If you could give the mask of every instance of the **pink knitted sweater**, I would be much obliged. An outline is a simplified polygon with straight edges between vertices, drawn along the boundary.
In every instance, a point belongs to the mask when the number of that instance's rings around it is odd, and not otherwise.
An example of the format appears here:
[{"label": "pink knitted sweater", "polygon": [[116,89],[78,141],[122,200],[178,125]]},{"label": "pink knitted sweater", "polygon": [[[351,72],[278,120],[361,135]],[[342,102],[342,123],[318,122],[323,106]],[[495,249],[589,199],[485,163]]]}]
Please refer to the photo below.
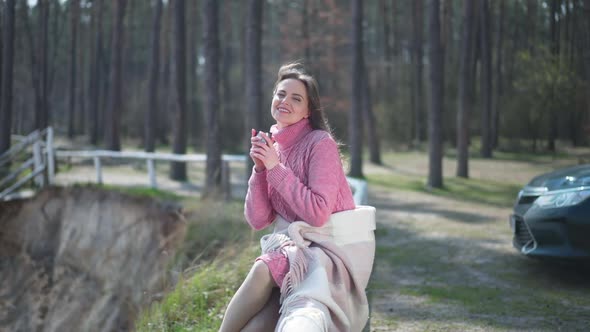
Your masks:
[{"label": "pink knitted sweater", "polygon": [[245,201],[245,218],[254,229],[260,230],[270,225],[278,214],[288,221],[304,221],[313,226],[322,226],[329,218],[332,213],[355,208],[351,190],[344,174],[337,144],[327,132],[322,130],[313,130],[308,120],[304,119],[280,130],[275,125],[271,127],[272,138],[276,141],[274,148],[278,151],[280,163],[272,169],[259,172],[253,171],[251,176]]}]

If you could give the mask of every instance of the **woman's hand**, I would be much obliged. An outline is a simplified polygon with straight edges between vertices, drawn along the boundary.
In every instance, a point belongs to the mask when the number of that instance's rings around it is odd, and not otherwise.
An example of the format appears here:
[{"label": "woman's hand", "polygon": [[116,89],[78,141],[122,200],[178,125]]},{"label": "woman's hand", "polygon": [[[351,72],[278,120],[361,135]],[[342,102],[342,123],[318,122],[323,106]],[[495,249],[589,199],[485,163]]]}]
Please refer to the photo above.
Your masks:
[{"label": "woman's hand", "polygon": [[260,136],[256,136],[256,131],[252,129],[250,156],[255,164],[255,169],[258,173],[265,169],[270,170],[280,163],[278,155],[276,151],[273,146],[274,142],[266,133],[262,132],[259,133]]}]

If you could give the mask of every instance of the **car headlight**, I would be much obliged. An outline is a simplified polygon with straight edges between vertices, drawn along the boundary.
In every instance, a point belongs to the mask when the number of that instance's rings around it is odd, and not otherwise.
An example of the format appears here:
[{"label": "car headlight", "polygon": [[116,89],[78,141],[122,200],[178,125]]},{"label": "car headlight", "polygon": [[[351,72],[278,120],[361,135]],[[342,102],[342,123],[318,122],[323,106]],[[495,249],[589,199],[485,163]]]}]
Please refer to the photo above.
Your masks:
[{"label": "car headlight", "polygon": [[552,208],[572,206],[577,204],[581,202],[590,196],[590,188],[585,188],[581,190],[579,189],[561,191],[553,193],[548,193],[539,197],[535,200],[534,204],[541,208]]}]

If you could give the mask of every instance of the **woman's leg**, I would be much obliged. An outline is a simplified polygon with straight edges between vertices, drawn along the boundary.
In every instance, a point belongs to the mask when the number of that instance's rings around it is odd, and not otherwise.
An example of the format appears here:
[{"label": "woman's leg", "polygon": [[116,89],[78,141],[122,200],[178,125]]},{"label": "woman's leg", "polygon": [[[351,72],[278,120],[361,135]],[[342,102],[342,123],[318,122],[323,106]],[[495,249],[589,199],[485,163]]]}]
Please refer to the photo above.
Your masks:
[{"label": "woman's leg", "polygon": [[271,296],[265,305],[246,325],[241,332],[274,332],[279,318],[279,313],[280,305],[279,301],[280,297],[280,292],[279,288],[275,287],[272,292]]},{"label": "woman's leg", "polygon": [[238,332],[261,310],[268,301],[271,294],[272,290],[276,285],[270,271],[265,263],[259,260],[255,262],[252,268],[244,281],[236,293],[230,301],[220,328],[220,332]]}]

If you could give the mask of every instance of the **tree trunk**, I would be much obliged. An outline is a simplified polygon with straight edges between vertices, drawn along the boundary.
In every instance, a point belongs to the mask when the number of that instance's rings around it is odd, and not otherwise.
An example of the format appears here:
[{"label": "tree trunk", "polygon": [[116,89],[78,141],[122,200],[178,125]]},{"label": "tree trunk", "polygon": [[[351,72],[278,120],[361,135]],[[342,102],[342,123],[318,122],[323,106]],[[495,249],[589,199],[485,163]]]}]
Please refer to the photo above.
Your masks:
[{"label": "tree trunk", "polygon": [[505,10],[506,0],[500,0],[499,3],[498,26],[496,53],[496,64],[495,68],[496,88],[493,101],[492,114],[492,128],[491,132],[492,148],[497,148],[499,143],[499,134],[500,112],[502,108],[503,84],[503,80],[504,78],[502,69],[503,67],[503,53]]},{"label": "tree trunk", "polygon": [[392,15],[389,4],[388,5],[389,0],[380,0],[379,6],[381,9],[380,11],[383,24],[383,52],[385,67],[385,78],[382,91],[386,107],[392,107],[393,101],[395,98],[396,90],[392,76],[393,66],[394,68],[393,53],[390,19]]},{"label": "tree trunk", "polygon": [[[559,65],[559,46],[558,17],[561,7],[558,12],[558,5],[560,8],[562,4],[558,4],[558,0],[552,0],[551,3],[550,27],[551,39],[551,54],[555,65]],[[548,134],[547,145],[548,151],[555,152],[555,142],[557,134],[557,129],[558,117],[553,101],[549,106],[549,116],[547,117],[549,130]],[[552,89],[553,95],[551,99],[554,100],[559,97],[555,95],[555,89]]]},{"label": "tree trunk", "polygon": [[155,0],[154,12],[152,30],[152,41],[151,56],[149,70],[148,95],[149,99],[147,113],[145,118],[144,145],[146,152],[155,152],[155,133],[157,117],[156,116],[159,108],[158,97],[159,72],[160,68],[160,59],[159,55],[160,49],[160,42],[161,20],[163,4],[161,0]]},{"label": "tree trunk", "polygon": [[444,54],[441,41],[440,6],[439,0],[431,0],[429,11],[429,37],[430,53],[429,51],[431,89],[430,98],[428,127],[429,137],[429,172],[427,186],[430,188],[442,188],[443,184],[442,169],[442,120],[444,76]]},{"label": "tree trunk", "polygon": [[40,129],[47,127],[49,120],[48,97],[48,60],[49,42],[48,38],[49,26],[49,5],[48,0],[39,0],[37,4],[39,12],[38,32],[40,36],[39,44],[37,50],[39,53],[39,64],[37,67],[38,72],[37,76],[39,93],[39,98],[36,102],[35,119],[35,128]]},{"label": "tree trunk", "polygon": [[474,83],[472,72],[474,33],[474,0],[465,0],[463,10],[463,19],[461,49],[459,68],[458,99],[457,122],[457,166],[456,175],[459,177],[469,178],[469,145],[470,123],[470,115],[473,104],[471,103],[472,99],[469,94],[470,88]]},{"label": "tree trunk", "polygon": [[529,51],[532,56],[535,52],[536,28],[537,5],[537,1],[533,0],[527,0],[526,4],[527,4],[526,30],[525,36],[526,40],[526,44]]},{"label": "tree trunk", "polygon": [[4,25],[2,30],[3,34],[2,39],[3,43],[2,56],[2,70],[1,85],[2,89],[1,93],[0,128],[0,154],[6,151],[10,148],[12,116],[13,87],[14,55],[14,40],[15,18],[15,0],[6,0],[4,7],[4,11],[2,19]]},{"label": "tree trunk", "polygon": [[[201,32],[200,24],[189,24],[187,27],[188,42],[189,52],[188,50],[189,58],[186,64],[189,66],[187,79],[189,88],[187,96],[188,100],[188,111],[187,115],[188,121],[189,141],[196,151],[202,148],[202,123],[199,99],[198,82],[198,70],[199,52],[198,48]],[[189,8],[187,11],[191,20],[199,21],[200,11],[200,2],[196,0],[188,1]]]},{"label": "tree trunk", "polygon": [[77,45],[78,33],[79,17],[80,5],[79,0],[70,0],[69,4],[70,8],[70,24],[71,32],[70,39],[71,37],[70,48],[70,62],[69,93],[68,116],[68,130],[67,134],[70,139],[74,137],[75,133],[75,124],[76,119],[75,115],[76,105],[76,93],[77,59],[76,52],[77,54]]},{"label": "tree trunk", "polygon": [[205,68],[205,80],[207,83],[205,86],[205,111],[207,118],[207,146],[206,179],[204,197],[209,198],[220,198],[222,193],[221,180],[221,152],[219,126],[219,57],[220,50],[219,41],[219,13],[217,0],[205,0],[204,13],[204,46]]},{"label": "tree trunk", "polygon": [[[260,130],[262,125],[262,79],[261,75],[262,71],[262,47],[261,49],[262,33],[263,0],[248,0],[248,4],[246,22],[246,38],[244,59],[244,63],[246,106],[246,129],[245,150],[248,155],[250,146],[250,129]],[[248,158],[246,174],[251,174],[253,165],[252,159]]]},{"label": "tree trunk", "polygon": [[[163,99],[160,103],[160,108],[167,110],[173,109],[174,103],[172,102],[174,93],[173,90],[173,77],[172,73],[173,69],[173,53],[170,38],[169,38],[173,33],[173,9],[174,5],[172,2],[168,1],[163,20],[163,37],[162,58],[164,61],[162,71],[162,91],[160,95]],[[169,116],[164,112],[158,112],[157,117],[156,138],[162,145],[169,145]]]},{"label": "tree trunk", "polygon": [[310,0],[303,0],[302,11],[302,24],[301,28],[302,32],[302,39],[304,51],[304,58],[307,63],[311,63],[311,46],[310,31],[309,8],[309,4]]},{"label": "tree trunk", "polygon": [[104,6],[102,1],[98,1],[93,4],[92,13],[92,17],[94,32],[93,34],[94,38],[91,51],[91,71],[89,75],[89,85],[88,83],[90,130],[90,143],[97,146],[99,139],[99,124],[101,121],[100,113],[102,109],[100,107],[102,86],[101,83],[103,78],[102,71],[103,64],[102,55],[102,43],[103,35],[102,28],[103,8]]},{"label": "tree trunk", "polygon": [[481,156],[484,158],[492,158],[491,125],[492,120],[491,115],[492,79],[492,69],[490,30],[490,21],[489,4],[487,0],[480,0],[480,12],[481,18],[480,22],[481,26],[481,36],[480,40],[481,46],[481,84],[482,102],[481,125]]},{"label": "tree trunk", "polygon": [[362,25],[363,19],[363,4],[362,0],[352,0],[352,50],[353,52],[352,75],[351,79],[352,83],[352,96],[351,107],[349,112],[348,127],[349,138],[350,166],[349,175],[358,178],[363,178],[362,165],[362,111],[363,107],[362,100],[363,91],[362,87],[363,81],[363,69],[364,69]]},{"label": "tree trunk", "polygon": [[123,87],[122,82],[122,53],[124,45],[124,23],[125,11],[127,0],[113,0],[114,15],[112,40],[111,49],[111,72],[110,81],[111,87],[110,104],[107,110],[105,125],[105,139],[106,147],[110,150],[121,151],[120,132],[120,123],[121,115],[124,109],[123,105],[122,92]]},{"label": "tree trunk", "polygon": [[[221,106],[222,114],[220,122],[221,126],[221,132],[223,132],[221,145],[231,149],[237,149],[241,150],[244,129],[243,128],[243,112],[238,112],[238,97],[239,93],[234,92],[234,87],[235,79],[232,75],[232,68],[234,67],[235,57],[234,52],[232,27],[236,24],[233,20],[231,15],[223,15],[224,20],[221,33],[223,33],[222,41],[223,49],[222,53],[221,76],[221,85],[222,91]],[[228,13],[234,12],[232,6],[237,5],[229,1],[222,4],[225,6],[223,12]]]},{"label": "tree trunk", "polygon": [[378,165],[382,165],[380,150],[380,144],[375,115],[373,111],[372,101],[369,81],[369,74],[366,65],[363,71],[362,93],[363,107],[363,118],[366,123],[367,135],[371,163]]},{"label": "tree trunk", "polygon": [[[175,18],[175,56],[176,100],[176,112],[174,118],[174,128],[173,153],[178,154],[185,154],[187,143],[187,129],[186,116],[187,112],[186,91],[186,36],[185,13],[186,4],[184,0],[175,0],[174,6]],[[186,170],[186,163],[182,162],[172,162],[170,175],[171,179],[181,181],[186,181],[187,177]]]},{"label": "tree trunk", "polygon": [[412,25],[413,29],[412,56],[413,68],[412,91],[413,93],[412,104],[414,140],[414,144],[418,144],[423,141],[424,124],[423,107],[423,57],[423,0],[416,0],[412,2]]}]

